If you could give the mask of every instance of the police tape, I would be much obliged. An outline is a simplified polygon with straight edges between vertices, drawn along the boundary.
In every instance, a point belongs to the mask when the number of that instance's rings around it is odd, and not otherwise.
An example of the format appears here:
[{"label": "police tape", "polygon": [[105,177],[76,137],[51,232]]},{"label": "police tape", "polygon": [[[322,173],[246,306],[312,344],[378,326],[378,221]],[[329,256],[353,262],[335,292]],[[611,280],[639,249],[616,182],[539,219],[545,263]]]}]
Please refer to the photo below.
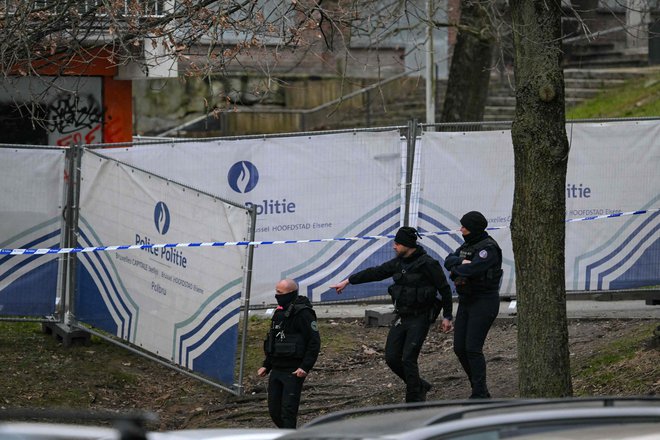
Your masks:
[{"label": "police tape", "polygon": [[[253,241],[223,242],[202,242],[180,243],[103,246],[90,247],[60,248],[18,249],[0,249],[0,255],[36,255],[103,252],[111,251],[187,247],[219,247],[242,246],[270,245],[283,244],[314,243],[349,241],[388,239],[393,239],[396,235],[376,235],[375,236],[343,237],[317,239],[295,240]],[[589,221],[635,215],[640,215],[660,211],[660,207],[651,209],[632,211],[570,219],[566,219],[566,223]],[[460,234],[459,230],[448,230],[432,232],[419,232],[419,236],[430,236]],[[487,227],[486,230],[496,230],[505,229],[510,226]]]}]

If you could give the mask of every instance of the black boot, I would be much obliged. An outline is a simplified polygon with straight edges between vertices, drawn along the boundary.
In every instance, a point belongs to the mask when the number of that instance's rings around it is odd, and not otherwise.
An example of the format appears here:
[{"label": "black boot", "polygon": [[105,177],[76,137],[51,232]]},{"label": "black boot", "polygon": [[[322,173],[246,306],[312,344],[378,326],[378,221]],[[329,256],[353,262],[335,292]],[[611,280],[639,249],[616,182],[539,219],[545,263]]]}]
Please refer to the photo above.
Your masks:
[{"label": "black boot", "polygon": [[432,388],[432,384],[423,379],[421,379],[421,384],[422,388],[421,395],[421,401],[426,401],[426,397],[428,393],[429,392],[430,392]]}]

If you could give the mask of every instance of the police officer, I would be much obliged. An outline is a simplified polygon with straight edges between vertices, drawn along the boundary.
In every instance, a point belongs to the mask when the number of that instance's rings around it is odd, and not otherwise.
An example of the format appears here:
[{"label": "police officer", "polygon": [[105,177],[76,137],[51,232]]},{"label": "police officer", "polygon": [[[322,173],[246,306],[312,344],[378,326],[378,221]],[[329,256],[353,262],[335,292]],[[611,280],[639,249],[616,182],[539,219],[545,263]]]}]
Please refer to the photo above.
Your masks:
[{"label": "police officer", "polygon": [[278,428],[296,428],[298,411],[303,383],[316,361],[320,350],[320,340],[315,313],[308,298],[298,295],[298,285],[293,279],[283,279],[276,284],[276,299],[278,304],[271,321],[271,327],[264,342],[265,361],[256,373],[263,378],[270,373],[268,385],[268,407],[271,418]]},{"label": "police officer", "polygon": [[471,398],[491,398],[487,387],[486,374],[486,362],[482,350],[487,334],[499,311],[499,291],[502,275],[502,253],[498,244],[485,230],[488,224],[487,220],[479,211],[469,211],[460,220],[464,243],[454,252],[448,255],[444,264],[445,268],[450,271],[450,277],[454,282],[459,300],[454,329],[454,351],[467,375],[471,385]]},{"label": "police officer", "polygon": [[419,235],[413,227],[401,227],[396,234],[393,247],[397,257],[379,266],[368,268],[354,274],[332,287],[340,294],[348,284],[358,284],[382,280],[392,276],[394,284],[387,288],[394,305],[395,320],[389,331],[385,348],[385,359],[391,370],[406,383],[406,402],[418,402],[426,400],[426,395],[431,388],[431,384],[419,377],[418,358],[424,341],[428,333],[431,324],[443,310],[442,332],[450,332],[452,327],[452,300],[451,291],[439,262],[431,257],[417,241]]}]

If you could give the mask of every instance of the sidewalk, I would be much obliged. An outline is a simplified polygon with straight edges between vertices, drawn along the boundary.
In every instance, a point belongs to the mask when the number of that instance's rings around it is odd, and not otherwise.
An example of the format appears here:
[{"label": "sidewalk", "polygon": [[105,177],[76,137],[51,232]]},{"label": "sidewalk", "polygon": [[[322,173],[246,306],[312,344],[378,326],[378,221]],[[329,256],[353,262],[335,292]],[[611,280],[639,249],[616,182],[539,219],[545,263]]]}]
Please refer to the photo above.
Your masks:
[{"label": "sidewalk", "polygon": [[[622,300],[608,301],[586,300],[567,300],[567,315],[569,319],[656,319],[660,321],[660,305],[646,305],[645,300]],[[313,305],[319,319],[364,319],[368,310],[371,314],[384,315],[392,312],[393,306],[385,304],[367,304],[363,303],[347,304],[331,304]],[[516,318],[515,301],[501,301],[498,319],[511,319]],[[270,318],[273,309],[251,310],[250,315],[259,317]],[[458,305],[454,303],[454,314]]]}]

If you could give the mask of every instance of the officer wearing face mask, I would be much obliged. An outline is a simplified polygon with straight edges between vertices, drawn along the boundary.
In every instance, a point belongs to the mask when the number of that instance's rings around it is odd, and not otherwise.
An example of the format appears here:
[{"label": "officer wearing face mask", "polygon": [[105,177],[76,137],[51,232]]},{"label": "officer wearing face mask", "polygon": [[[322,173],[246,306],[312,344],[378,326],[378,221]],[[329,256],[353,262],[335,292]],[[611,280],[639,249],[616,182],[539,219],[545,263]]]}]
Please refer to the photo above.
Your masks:
[{"label": "officer wearing face mask", "polygon": [[268,385],[268,407],[271,418],[278,428],[296,428],[298,411],[303,383],[316,361],[320,350],[320,340],[315,313],[308,298],[298,295],[298,284],[292,279],[283,279],[276,284],[276,299],[278,304],[271,321],[271,327],[264,342],[265,361],[256,373],[263,378],[270,373]]},{"label": "officer wearing face mask", "polygon": [[486,232],[487,220],[479,211],[469,211],[460,220],[464,244],[446,257],[444,265],[450,272],[450,277],[454,282],[459,299],[454,330],[454,351],[468,377],[471,387],[471,398],[491,398],[486,381],[486,362],[482,350],[487,334],[499,311],[499,291],[502,275],[502,252],[496,241]]}]

